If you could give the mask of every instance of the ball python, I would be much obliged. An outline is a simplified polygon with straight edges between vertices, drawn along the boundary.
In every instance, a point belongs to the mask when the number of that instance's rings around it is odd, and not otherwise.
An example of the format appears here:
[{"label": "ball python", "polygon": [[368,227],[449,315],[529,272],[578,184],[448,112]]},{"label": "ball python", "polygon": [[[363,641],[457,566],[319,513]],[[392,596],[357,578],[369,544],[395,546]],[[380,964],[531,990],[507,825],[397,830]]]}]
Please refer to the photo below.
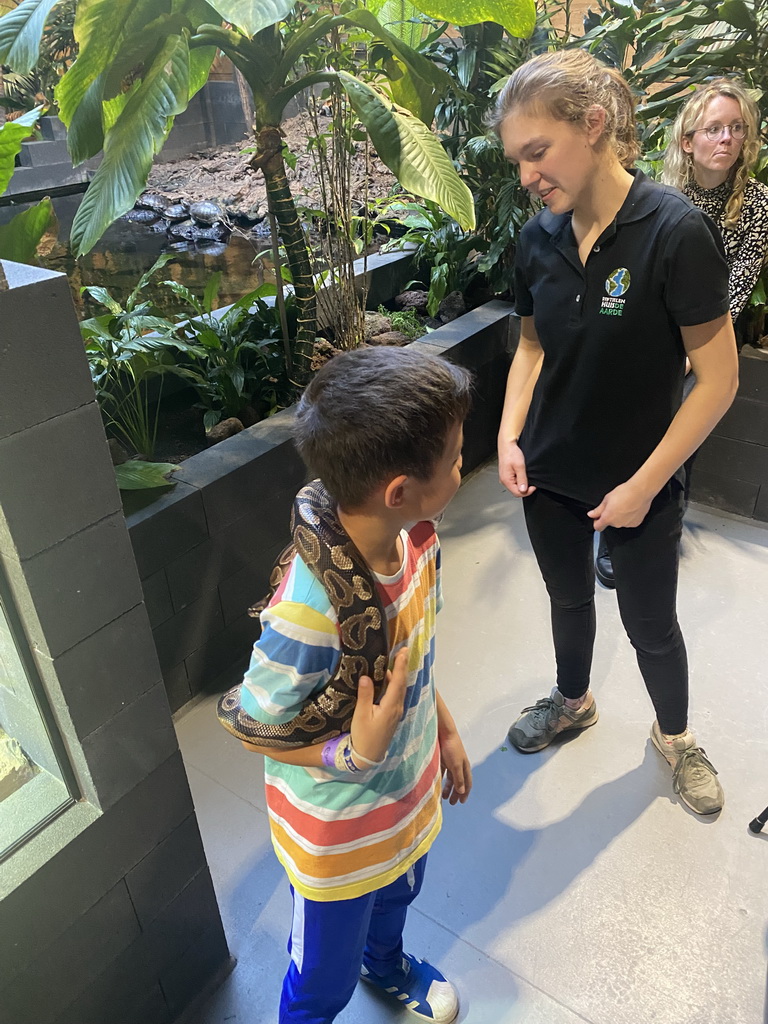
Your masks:
[{"label": "ball python", "polygon": [[[296,553],[325,588],[338,619],[341,647],[340,659],[335,674],[322,690],[308,698],[295,718],[281,724],[265,724],[250,717],[240,705],[241,684],[227,691],[218,702],[217,714],[222,725],[237,738],[258,745],[285,750],[324,742],[350,729],[355,705],[359,678],[367,674],[374,682],[375,700],[382,694],[389,660],[389,649],[387,621],[373,573],[339,521],[333,501],[318,479],[303,488],[295,498],[291,518],[292,545],[282,553],[270,577],[271,595],[276,591]],[[251,609],[257,612],[266,605],[268,598]]]}]

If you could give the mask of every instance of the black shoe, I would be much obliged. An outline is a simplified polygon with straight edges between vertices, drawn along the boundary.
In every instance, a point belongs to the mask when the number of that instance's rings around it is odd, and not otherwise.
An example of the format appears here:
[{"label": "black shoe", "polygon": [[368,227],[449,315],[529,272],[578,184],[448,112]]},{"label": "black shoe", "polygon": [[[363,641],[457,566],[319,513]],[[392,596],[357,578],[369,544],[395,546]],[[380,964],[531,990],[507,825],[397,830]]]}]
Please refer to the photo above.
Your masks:
[{"label": "black shoe", "polygon": [[597,554],[595,560],[595,573],[598,580],[606,589],[615,589],[615,580],[613,567],[610,554],[606,543],[601,533]]}]

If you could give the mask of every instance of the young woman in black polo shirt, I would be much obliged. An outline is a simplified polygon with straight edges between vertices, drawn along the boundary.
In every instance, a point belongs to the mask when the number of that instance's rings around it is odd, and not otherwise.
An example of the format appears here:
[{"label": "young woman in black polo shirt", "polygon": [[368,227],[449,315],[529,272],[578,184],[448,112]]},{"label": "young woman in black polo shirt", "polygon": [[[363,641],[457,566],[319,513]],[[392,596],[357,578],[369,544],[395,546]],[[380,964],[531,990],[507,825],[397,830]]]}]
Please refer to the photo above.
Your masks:
[{"label": "young woman in black polo shirt", "polygon": [[[715,770],[687,727],[688,681],[686,652],[676,615],[676,589],[683,500],[679,469],[729,407],[737,386],[737,356],[728,303],[728,272],[718,231],[684,196],[629,169],[638,155],[632,94],[621,76],[582,51],[564,51],[533,58],[514,73],[500,93],[494,121],[509,159],[519,165],[521,181],[545,206],[521,232],[515,271],[515,301],[522,322],[520,342],[510,370],[499,440],[500,478],[512,494],[523,498],[529,536],[550,597],[558,683],[549,696],[526,709],[510,729],[509,740],[524,753],[543,749],[561,731],[587,728],[598,720],[589,680],[595,631],[593,531],[605,531],[614,566],[620,612],[656,713],[651,740],[673,768],[674,788],[692,810],[706,815],[722,808],[723,794]],[[688,400],[680,406],[686,353],[698,380]]]}]

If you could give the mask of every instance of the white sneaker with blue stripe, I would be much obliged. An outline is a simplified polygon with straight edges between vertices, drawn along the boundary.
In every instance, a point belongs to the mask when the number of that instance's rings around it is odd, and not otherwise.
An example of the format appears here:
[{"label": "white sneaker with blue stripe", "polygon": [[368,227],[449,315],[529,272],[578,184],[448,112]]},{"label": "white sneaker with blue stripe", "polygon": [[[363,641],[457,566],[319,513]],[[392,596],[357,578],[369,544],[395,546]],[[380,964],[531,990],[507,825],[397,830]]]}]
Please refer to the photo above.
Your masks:
[{"label": "white sneaker with blue stripe", "polygon": [[401,966],[383,977],[374,973],[363,964],[360,976],[391,996],[417,1017],[440,1024],[449,1024],[456,1019],[459,1011],[459,1001],[456,989],[438,970],[427,962],[407,954],[403,954]]}]

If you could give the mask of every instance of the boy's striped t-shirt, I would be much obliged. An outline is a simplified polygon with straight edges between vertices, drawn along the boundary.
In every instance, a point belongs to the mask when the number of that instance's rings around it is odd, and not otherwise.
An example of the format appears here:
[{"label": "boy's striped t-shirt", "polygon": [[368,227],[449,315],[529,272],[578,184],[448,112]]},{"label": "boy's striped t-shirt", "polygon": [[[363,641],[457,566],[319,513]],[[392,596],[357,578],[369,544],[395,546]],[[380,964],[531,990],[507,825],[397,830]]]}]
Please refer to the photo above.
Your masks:
[{"label": "boy's striped t-shirt", "polygon": [[[441,603],[439,545],[432,522],[422,522],[402,534],[403,562],[395,577],[376,576],[388,622],[391,660],[403,645],[409,648],[408,683],[403,717],[390,745],[384,765],[360,777],[333,769],[300,767],[265,758],[266,793],[273,845],[296,890],[308,899],[325,901],[355,898],[391,883],[428,851],[441,826],[440,767],[433,668],[436,613]],[[289,722],[308,696],[324,686],[334,674],[340,651],[338,623],[327,593],[298,555],[262,617],[263,634],[254,649],[241,691],[241,705],[250,716],[266,723]]]}]

